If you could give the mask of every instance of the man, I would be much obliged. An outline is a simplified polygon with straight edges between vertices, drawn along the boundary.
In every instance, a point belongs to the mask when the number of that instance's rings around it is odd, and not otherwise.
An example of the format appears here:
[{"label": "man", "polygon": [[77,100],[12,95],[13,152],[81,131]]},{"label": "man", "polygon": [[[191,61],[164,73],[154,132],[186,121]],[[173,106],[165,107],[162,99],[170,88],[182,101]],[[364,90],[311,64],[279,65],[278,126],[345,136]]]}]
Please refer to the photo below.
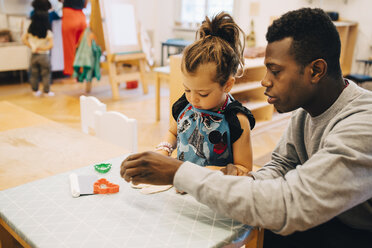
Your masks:
[{"label": "man", "polygon": [[[372,243],[372,92],[364,90],[352,82],[343,80],[339,62],[340,52],[340,40],[337,30],[328,16],[320,9],[305,8],[286,13],[269,27],[266,37],[268,42],[265,58],[267,72],[262,82],[269,102],[280,112],[287,112],[295,110],[288,127],[272,154],[272,160],[261,169],[243,177],[228,176],[198,166],[188,162],[179,161],[150,152],[130,156],[122,163],[121,174],[124,179],[135,183],[174,184],[177,189],[187,192],[211,208],[241,222],[266,229],[264,239],[264,247],[371,247]],[[229,165],[227,169],[228,175],[237,170]]]}]

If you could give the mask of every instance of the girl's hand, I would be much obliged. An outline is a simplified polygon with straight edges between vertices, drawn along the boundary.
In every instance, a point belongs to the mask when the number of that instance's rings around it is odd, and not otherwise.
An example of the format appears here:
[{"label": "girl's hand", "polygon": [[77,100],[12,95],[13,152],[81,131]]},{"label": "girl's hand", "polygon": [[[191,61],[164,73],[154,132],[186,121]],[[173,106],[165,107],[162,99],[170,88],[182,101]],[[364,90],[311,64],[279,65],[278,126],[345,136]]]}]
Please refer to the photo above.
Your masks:
[{"label": "girl's hand", "polygon": [[165,156],[169,156],[168,152],[164,150],[157,150],[154,152],[161,154]]},{"label": "girl's hand", "polygon": [[221,169],[221,173],[222,171],[225,175],[242,176],[248,176],[249,171],[245,167],[240,165],[228,164],[227,166]]},{"label": "girl's hand", "polygon": [[187,194],[187,192],[181,191],[176,188],[175,189],[175,190],[177,194],[181,194],[182,195]]},{"label": "girl's hand", "polygon": [[216,166],[210,165],[205,167],[212,170],[221,170],[221,168],[225,168],[226,167]]}]

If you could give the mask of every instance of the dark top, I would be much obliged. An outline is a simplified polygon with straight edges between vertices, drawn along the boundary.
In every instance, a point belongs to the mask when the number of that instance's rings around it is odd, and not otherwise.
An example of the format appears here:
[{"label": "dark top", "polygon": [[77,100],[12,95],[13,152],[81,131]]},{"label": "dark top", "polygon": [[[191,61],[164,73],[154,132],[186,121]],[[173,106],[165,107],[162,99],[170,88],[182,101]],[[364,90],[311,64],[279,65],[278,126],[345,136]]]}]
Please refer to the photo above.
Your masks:
[{"label": "dark top", "polygon": [[[223,113],[229,125],[230,133],[231,144],[233,144],[241,135],[243,131],[241,128],[239,120],[237,116],[236,117],[237,113],[242,113],[247,116],[250,124],[250,128],[253,129],[255,125],[255,119],[252,113],[238,101],[234,100],[234,101],[227,105],[227,106]],[[172,114],[173,118],[177,121],[178,117],[181,112],[186,106],[188,103],[184,93],[181,98],[180,98],[173,104],[172,109]]]},{"label": "dark top", "polygon": [[85,1],[87,0],[64,0],[63,7],[67,7],[75,9],[80,9],[80,10],[84,8],[85,4]]}]

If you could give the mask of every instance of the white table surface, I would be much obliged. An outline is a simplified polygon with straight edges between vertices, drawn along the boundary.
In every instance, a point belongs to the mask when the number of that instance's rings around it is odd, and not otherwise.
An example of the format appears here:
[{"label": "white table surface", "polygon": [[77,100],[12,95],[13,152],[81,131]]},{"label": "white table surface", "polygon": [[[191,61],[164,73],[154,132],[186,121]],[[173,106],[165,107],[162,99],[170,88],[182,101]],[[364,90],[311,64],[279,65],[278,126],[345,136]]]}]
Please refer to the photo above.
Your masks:
[{"label": "white table surface", "polygon": [[[238,244],[249,235],[251,227],[225,217],[214,212],[206,206],[197,202],[194,198],[187,194],[183,195],[176,194],[173,188],[165,192],[149,195],[142,195],[138,189],[134,189],[119,176],[120,165],[125,156],[107,161],[112,163],[112,168],[106,175],[95,172],[93,165],[42,179],[15,187],[0,191],[0,217],[23,239],[33,247],[74,247],[104,248],[127,247],[183,247],[221,247],[230,244]],[[119,193],[108,195],[92,195],[73,198],[70,193],[69,175],[72,171],[80,175],[98,175],[99,178],[104,177],[113,183],[121,185]]]}]

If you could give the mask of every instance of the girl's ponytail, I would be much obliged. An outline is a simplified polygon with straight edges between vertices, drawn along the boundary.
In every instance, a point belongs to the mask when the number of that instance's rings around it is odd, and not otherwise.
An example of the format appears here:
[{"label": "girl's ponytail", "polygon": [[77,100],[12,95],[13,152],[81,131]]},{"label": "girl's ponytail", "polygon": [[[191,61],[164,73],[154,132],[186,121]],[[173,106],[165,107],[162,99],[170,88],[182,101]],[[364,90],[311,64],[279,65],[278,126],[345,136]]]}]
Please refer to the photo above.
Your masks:
[{"label": "girl's ponytail", "polygon": [[244,66],[243,50],[244,38],[242,43],[240,34],[245,37],[244,33],[229,14],[222,12],[210,19],[207,16],[202,23],[196,35],[200,38],[185,49],[182,64],[182,70],[187,73],[195,73],[199,65],[209,63],[216,63],[216,74],[214,80],[222,85],[225,84],[230,76],[235,76],[239,66]]}]

